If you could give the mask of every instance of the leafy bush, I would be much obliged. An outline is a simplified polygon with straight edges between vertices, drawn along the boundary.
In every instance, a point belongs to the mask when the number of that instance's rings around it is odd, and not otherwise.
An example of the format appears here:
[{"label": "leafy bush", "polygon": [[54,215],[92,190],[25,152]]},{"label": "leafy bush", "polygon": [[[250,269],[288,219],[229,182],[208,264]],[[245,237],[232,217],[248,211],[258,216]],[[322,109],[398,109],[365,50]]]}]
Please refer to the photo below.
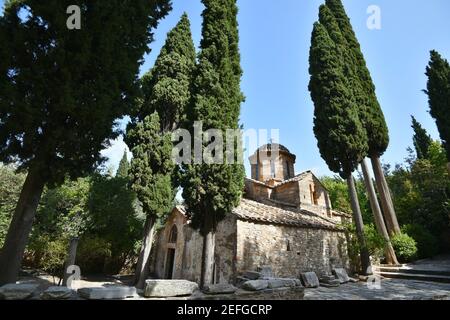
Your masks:
[{"label": "leafy bush", "polygon": [[54,276],[62,276],[64,264],[66,257],[68,246],[68,240],[65,238],[53,238],[47,234],[43,234],[37,237],[32,238],[28,246],[26,256],[26,264],[44,271]]},{"label": "leafy bush", "polygon": [[99,274],[104,272],[105,266],[108,260],[111,259],[111,244],[103,238],[95,236],[86,236],[81,238],[79,243],[77,252],[76,263],[81,269],[82,274]]},{"label": "leafy bush", "polygon": [[406,233],[400,233],[391,238],[391,242],[393,246],[398,258],[400,262],[409,262],[417,256],[417,245],[415,240]]},{"label": "leafy bush", "polygon": [[[384,256],[384,252],[385,240],[378,233],[374,225],[373,224],[369,224],[364,226],[364,231],[366,239],[366,243],[368,251],[373,260],[382,260]],[[360,247],[356,233],[356,228],[354,224],[345,224],[344,227],[346,231],[347,237],[347,245],[350,262],[355,272],[358,272],[360,267]]]},{"label": "leafy bush", "polygon": [[418,254],[417,253],[418,258],[424,258],[431,257],[439,253],[439,242],[437,238],[421,225],[417,224],[409,224],[402,227],[402,232],[403,232],[409,235],[415,240],[417,244]]},{"label": "leafy bush", "polygon": [[378,260],[382,260],[384,257],[384,250],[386,242],[383,237],[379,234],[374,224],[364,225],[364,231],[366,239],[367,247],[370,255],[373,259]]}]

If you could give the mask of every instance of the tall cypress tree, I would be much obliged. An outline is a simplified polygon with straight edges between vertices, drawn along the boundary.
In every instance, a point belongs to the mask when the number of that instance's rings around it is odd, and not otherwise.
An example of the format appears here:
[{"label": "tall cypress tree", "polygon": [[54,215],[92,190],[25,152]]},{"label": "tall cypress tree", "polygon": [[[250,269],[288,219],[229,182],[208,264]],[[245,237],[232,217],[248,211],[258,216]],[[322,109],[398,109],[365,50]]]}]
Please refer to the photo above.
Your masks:
[{"label": "tall cypress tree", "polygon": [[128,161],[127,154],[126,150],[125,150],[122,158],[119,163],[119,165],[116,174],[117,177],[126,178],[128,177],[130,165]]},{"label": "tall cypress tree", "polygon": [[[364,111],[364,106],[368,101],[367,96],[364,92],[363,87],[359,79],[358,73],[355,65],[352,52],[349,47],[347,40],[342,34],[336,19],[330,9],[325,5],[321,5],[319,9],[319,21],[325,28],[338,49],[342,53],[345,64],[343,70],[345,78],[346,77],[348,88],[359,110]],[[375,191],[366,165],[365,158],[361,161],[367,193],[369,197],[372,210],[378,231],[382,237],[386,240],[385,253],[387,262],[393,264],[398,264],[394,250],[390,241],[389,237]],[[360,111],[358,115],[362,115]]]},{"label": "tall cypress tree", "polygon": [[44,185],[61,183],[67,174],[74,178],[92,171],[103,159],[100,152],[120,133],[114,130],[114,122],[128,112],[138,88],[137,76],[144,53],[149,51],[148,44],[153,40],[151,31],[170,8],[170,0],[146,0],[126,1],[118,0],[76,1],[81,10],[81,30],[69,30],[66,24],[68,17],[67,8],[75,2],[68,0],[48,1],[30,0],[6,1],[4,15],[0,16],[0,33],[1,47],[8,46],[0,51],[0,161],[19,163],[28,172],[0,257],[0,284],[15,282]]},{"label": "tall cypress tree", "polygon": [[144,229],[144,238],[135,274],[136,287],[143,287],[148,274],[149,260],[156,219],[168,214],[174,203],[175,194],[173,191],[175,187],[174,165],[171,158],[172,154],[171,131],[179,126],[191,100],[192,80],[196,56],[190,28],[190,24],[187,14],[183,14],[177,25],[170,31],[153,68],[142,78],[143,101],[136,111],[135,116],[129,125],[126,140],[134,156],[131,169],[132,188],[136,191],[138,198],[143,205],[143,209],[147,216]]},{"label": "tall cypress tree", "polygon": [[163,217],[169,213],[174,203],[175,192],[173,176],[175,165],[172,159],[172,148],[171,133],[161,133],[160,126],[160,121],[157,111],[151,115],[148,116],[127,132],[127,143],[132,146],[131,150],[133,154],[130,171],[131,186],[142,206],[143,211],[146,215],[143,242],[138,261],[138,266],[136,272],[136,287],[142,288],[148,275],[151,247],[157,219]]},{"label": "tall cypress tree", "polygon": [[[224,135],[226,129],[239,129],[240,106],[243,98],[240,88],[241,71],[238,44],[238,29],[236,0],[202,0],[204,5],[201,50],[199,61],[194,82],[194,97],[186,124],[186,128],[193,131],[194,121],[202,121],[203,130],[214,129],[221,130]],[[192,226],[200,231],[204,238],[201,284],[203,286],[212,283],[214,264],[215,231],[218,223],[239,204],[244,186],[244,169],[241,162],[229,163],[225,158],[223,164],[211,163],[192,164],[184,166],[182,183],[183,189],[183,196],[187,210],[192,216]],[[207,138],[202,145],[202,155],[207,146],[211,141]]]},{"label": "tall cypress tree", "polygon": [[412,120],[412,127],[414,131],[413,139],[414,147],[416,151],[417,158],[420,159],[427,159],[428,157],[429,148],[432,143],[432,141],[431,137],[418,121],[416,120],[414,116],[411,116]]},{"label": "tall cypress tree", "polygon": [[331,170],[340,174],[347,182],[360,249],[362,271],[366,272],[370,264],[369,256],[364,235],[362,218],[352,173],[367,153],[367,136],[358,116],[358,109],[349,86],[349,80],[346,76],[345,67],[345,53],[340,46],[334,42],[323,25],[316,21],[313,29],[311,42],[309,71],[311,76],[309,87],[315,108],[314,113],[314,132],[318,142],[319,151]]},{"label": "tall cypress tree", "polygon": [[428,78],[427,88],[424,92],[428,94],[429,100],[430,114],[435,119],[443,145],[446,151],[448,162],[447,168],[450,174],[450,66],[449,62],[445,59],[436,51],[432,50],[430,53],[430,62],[426,69],[426,74]]},{"label": "tall cypress tree", "polygon": [[142,88],[144,97],[144,101],[137,114],[137,118],[142,119],[156,111],[159,115],[161,120],[161,129],[166,132],[176,129],[184,121],[187,106],[191,101],[191,97],[193,74],[196,62],[196,54],[191,32],[190,23],[188,16],[185,12],[176,26],[168,33],[166,41],[159,54],[152,69],[143,76],[142,81]]},{"label": "tall cypress tree", "polygon": [[365,61],[361,48],[341,0],[326,0],[326,4],[331,10],[348,45],[348,49],[351,54],[351,59],[347,60],[348,67],[353,69],[359,80],[359,85],[355,86],[355,96],[359,109],[359,115],[362,122],[367,133],[369,150],[368,154],[371,160],[378,190],[380,194],[380,198],[384,216],[388,230],[391,234],[400,233],[400,229],[395,212],[389,188],[386,181],[382,168],[380,158],[386,150],[389,144],[389,134],[386,122],[375,92],[375,87]]}]

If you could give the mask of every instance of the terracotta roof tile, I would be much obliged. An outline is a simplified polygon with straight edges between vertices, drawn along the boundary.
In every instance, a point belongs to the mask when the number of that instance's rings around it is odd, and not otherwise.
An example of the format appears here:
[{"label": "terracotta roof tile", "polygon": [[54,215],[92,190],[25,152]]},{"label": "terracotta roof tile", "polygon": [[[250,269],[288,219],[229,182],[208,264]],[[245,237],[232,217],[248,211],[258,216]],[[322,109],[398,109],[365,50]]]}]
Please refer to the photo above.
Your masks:
[{"label": "terracotta roof tile", "polygon": [[240,205],[232,211],[239,219],[257,222],[277,224],[298,227],[323,229],[339,231],[343,230],[335,221],[306,210],[289,210],[273,205],[264,204],[262,203],[247,199],[242,199]]}]

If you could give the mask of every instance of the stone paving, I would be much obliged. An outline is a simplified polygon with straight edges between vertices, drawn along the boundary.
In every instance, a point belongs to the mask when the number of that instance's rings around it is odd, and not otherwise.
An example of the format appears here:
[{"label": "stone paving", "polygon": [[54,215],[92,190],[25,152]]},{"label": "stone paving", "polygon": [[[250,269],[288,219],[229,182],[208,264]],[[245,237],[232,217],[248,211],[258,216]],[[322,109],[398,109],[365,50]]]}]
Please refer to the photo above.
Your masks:
[{"label": "stone paving", "polygon": [[304,299],[307,300],[450,300],[450,284],[443,283],[396,279],[388,279],[386,278],[381,280],[379,289],[369,289],[366,282],[350,283],[344,284],[336,288],[329,288],[321,287],[314,289],[306,289]]}]

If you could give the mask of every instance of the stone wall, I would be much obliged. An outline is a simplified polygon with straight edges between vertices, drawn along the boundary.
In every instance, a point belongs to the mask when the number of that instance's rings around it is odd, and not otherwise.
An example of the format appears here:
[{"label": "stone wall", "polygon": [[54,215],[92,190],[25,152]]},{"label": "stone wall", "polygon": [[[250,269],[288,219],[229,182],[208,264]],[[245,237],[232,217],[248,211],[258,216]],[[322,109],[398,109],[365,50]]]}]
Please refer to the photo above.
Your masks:
[{"label": "stone wall", "polygon": [[247,270],[255,270],[259,267],[265,265],[271,266],[276,276],[281,277],[298,277],[300,272],[314,271],[320,274],[330,273],[333,267],[340,267],[349,268],[346,239],[344,233],[324,230],[320,229],[312,229],[256,223],[238,220],[237,225],[238,234],[237,243],[237,253],[236,270],[238,274]]},{"label": "stone wall", "polygon": [[[174,210],[168,219],[163,229],[158,232],[154,247],[154,253],[152,256],[152,263],[151,272],[154,277],[161,279],[166,278],[168,265],[167,258],[167,253],[170,246],[168,242],[171,229],[175,225],[178,231],[178,235],[175,252],[175,259],[172,279],[184,279],[199,283],[201,274],[201,264],[202,258],[203,238],[199,232],[191,228],[186,222],[186,217],[177,210]],[[223,221],[219,223],[216,233],[216,264],[215,275],[217,283],[228,283],[232,280],[235,273],[234,258],[236,255],[236,217],[230,213]]]},{"label": "stone wall", "polygon": [[282,185],[276,187],[273,192],[272,199],[296,205],[300,202],[299,183],[295,181],[291,182],[289,182]]},{"label": "stone wall", "polygon": [[313,174],[308,174],[305,178],[298,182],[298,186],[300,197],[300,207],[303,207],[305,209],[318,212],[324,215],[329,215],[332,209],[331,204],[327,190],[326,190]]},{"label": "stone wall", "polygon": [[183,276],[181,272],[181,268],[183,259],[183,254],[185,243],[185,231],[186,217],[175,208],[169,217],[163,229],[160,230],[157,234],[155,244],[153,247],[152,263],[153,267],[150,271],[155,277],[163,279],[166,278],[167,267],[169,269],[167,258],[169,246],[169,236],[174,225],[177,229],[177,240],[175,246],[175,255],[173,273],[172,279],[183,279]]}]

